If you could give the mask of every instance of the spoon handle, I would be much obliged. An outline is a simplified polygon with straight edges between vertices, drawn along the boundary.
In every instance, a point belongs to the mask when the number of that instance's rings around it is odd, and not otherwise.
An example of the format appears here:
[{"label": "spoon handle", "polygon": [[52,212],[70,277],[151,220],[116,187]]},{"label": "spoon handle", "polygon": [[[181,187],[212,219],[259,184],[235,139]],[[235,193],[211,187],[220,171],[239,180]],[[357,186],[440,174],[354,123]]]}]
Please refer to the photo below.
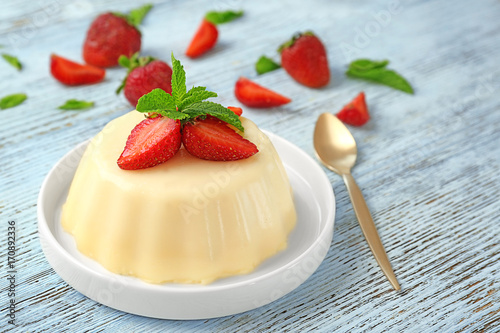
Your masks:
[{"label": "spoon handle", "polygon": [[363,233],[370,248],[381,269],[395,290],[399,290],[401,289],[392,268],[386,253],[367,205],[361,191],[355,181],[351,174],[343,174],[342,176],[348,191],[355,213]]}]

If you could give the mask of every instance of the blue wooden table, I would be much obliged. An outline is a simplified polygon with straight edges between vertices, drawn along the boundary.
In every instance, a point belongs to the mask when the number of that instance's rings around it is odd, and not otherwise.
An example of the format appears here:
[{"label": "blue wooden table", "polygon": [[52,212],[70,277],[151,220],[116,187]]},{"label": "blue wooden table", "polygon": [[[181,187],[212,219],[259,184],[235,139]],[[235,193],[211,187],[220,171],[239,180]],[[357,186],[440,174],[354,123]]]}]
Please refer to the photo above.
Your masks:
[{"label": "blue wooden table", "polygon": [[[70,149],[97,133],[108,121],[132,109],[123,96],[113,93],[126,72],[118,68],[110,69],[103,84],[66,88],[54,80],[49,73],[49,55],[53,53],[80,61],[82,42],[91,20],[102,11],[126,11],[139,5],[137,1],[3,1],[0,13],[0,52],[17,56],[25,67],[19,71],[0,60],[0,96],[24,91],[29,97],[21,106],[0,111],[0,332],[43,332],[266,331],[404,332],[500,332],[500,78],[500,2],[493,0],[471,1],[287,1],[154,1],[155,5],[143,23],[143,53],[169,61],[171,51],[185,64],[189,85],[204,85],[219,93],[218,103],[238,106],[232,89],[239,76],[245,76],[294,99],[284,107],[263,110],[245,109],[245,114],[260,126],[283,137],[313,156],[312,135],[316,118],[322,112],[336,112],[360,91],[365,91],[372,118],[366,126],[351,129],[359,145],[359,159],[353,173],[363,191],[403,291],[395,293],[379,269],[360,230],[343,183],[337,175],[327,172],[336,195],[337,210],[333,242],[326,258],[317,271],[295,291],[267,305],[242,314],[208,320],[190,321],[157,320],[124,313],[98,304],[69,287],[50,267],[41,249],[37,233],[36,202],[41,183],[52,166]],[[309,89],[294,82],[282,69],[259,77],[252,66],[262,53],[277,58],[275,48],[296,32],[311,29],[326,43],[332,75],[331,83],[323,89]],[[220,27],[220,39],[216,47],[201,59],[189,60],[182,54],[206,10],[245,9],[244,18]],[[346,64],[357,58],[390,59],[390,67],[402,73],[416,88],[413,96],[382,86],[346,78]],[[70,98],[96,101],[94,107],[85,111],[61,111],[56,108]],[[16,245],[14,269],[8,267],[8,230],[15,223]],[[15,302],[15,325],[8,324],[10,300]],[[9,296],[11,275],[15,281],[15,296]]]}]

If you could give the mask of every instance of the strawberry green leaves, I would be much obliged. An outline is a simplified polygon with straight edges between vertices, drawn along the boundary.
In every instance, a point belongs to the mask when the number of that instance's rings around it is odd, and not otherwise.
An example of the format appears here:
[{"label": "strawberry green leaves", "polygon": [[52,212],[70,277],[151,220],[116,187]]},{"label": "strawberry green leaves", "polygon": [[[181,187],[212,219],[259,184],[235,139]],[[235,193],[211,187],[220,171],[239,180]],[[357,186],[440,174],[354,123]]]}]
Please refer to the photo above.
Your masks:
[{"label": "strawberry green leaves", "polygon": [[243,11],[235,11],[227,10],[229,11],[224,11],[220,12],[216,11],[211,11],[206,14],[205,19],[210,22],[216,25],[230,22],[242,16],[243,15]]},{"label": "strawberry green leaves", "polygon": [[16,93],[18,94],[14,94],[8,95],[0,99],[0,109],[4,109],[11,108],[17,106],[22,103],[27,99],[27,95],[23,93]]},{"label": "strawberry green leaves", "polygon": [[224,121],[242,131],[244,130],[241,124],[239,117],[229,109],[219,104],[211,102],[205,100],[212,97],[217,97],[216,92],[207,91],[205,87],[194,87],[187,91],[185,82],[186,80],[185,72],[179,60],[176,59],[172,53],[172,66],[173,70],[172,77],[172,93],[171,95],[160,89],[155,89],[140,98],[136,106],[136,110],[143,113],[156,113],[172,119],[177,119],[184,123],[193,120],[197,117],[202,117],[209,115],[216,117]]},{"label": "strawberry green leaves", "polygon": [[22,65],[18,58],[8,54],[4,53],[1,54],[1,55],[6,62],[7,62],[19,71],[21,71],[22,67]]},{"label": "strawberry green leaves", "polygon": [[112,12],[113,15],[124,18],[129,24],[137,28],[142,22],[147,13],[152,9],[153,5],[151,4],[147,4],[132,10],[127,14],[119,12]]},{"label": "strawberry green leaves", "polygon": [[261,56],[258,60],[255,66],[256,72],[260,75],[277,69],[281,68],[281,65],[280,65],[271,59],[265,56]]},{"label": "strawberry green leaves", "polygon": [[115,92],[116,92],[117,96],[125,87],[128,76],[134,69],[139,67],[143,67],[155,60],[155,58],[150,56],[139,57],[139,52],[135,52],[129,59],[126,55],[121,55],[118,60],[119,65],[127,69],[128,69],[127,74],[122,81],[120,85]]},{"label": "strawberry green leaves", "polygon": [[129,14],[128,15],[128,21],[134,25],[135,26],[137,26],[141,24],[144,18],[148,12],[152,9],[153,5],[151,4],[147,4],[145,5],[140,7],[136,9],[131,10]]},{"label": "strawberry green leaves", "polygon": [[358,78],[382,84],[413,95],[414,90],[407,80],[395,71],[385,68],[389,64],[389,60],[375,61],[367,59],[359,59],[350,63],[346,75],[349,77]]}]

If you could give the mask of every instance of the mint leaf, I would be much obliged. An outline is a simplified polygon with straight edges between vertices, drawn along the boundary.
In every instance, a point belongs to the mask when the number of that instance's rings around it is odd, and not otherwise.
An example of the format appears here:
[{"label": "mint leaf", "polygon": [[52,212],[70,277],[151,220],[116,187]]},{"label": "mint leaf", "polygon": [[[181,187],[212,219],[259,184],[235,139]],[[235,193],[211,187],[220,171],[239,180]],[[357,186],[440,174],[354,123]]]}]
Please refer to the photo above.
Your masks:
[{"label": "mint leaf", "polygon": [[227,108],[219,104],[207,101],[192,104],[182,112],[191,113],[198,112],[202,114],[206,114],[211,115],[220,119],[235,127],[241,131],[245,131],[238,116],[233,112]]},{"label": "mint leaf", "polygon": [[182,102],[178,105],[178,110],[182,111],[185,107],[191,104],[203,101],[204,100],[212,97],[216,97],[218,96],[215,92],[207,91],[206,92],[205,87],[195,87],[198,88],[203,88],[205,89],[201,90],[196,89],[194,92],[192,88],[188,93],[186,93],[185,97]]},{"label": "mint leaf", "polygon": [[18,59],[18,58],[8,54],[4,53],[1,53],[2,57],[11,65],[17,69],[19,72],[22,68],[22,65]]},{"label": "mint leaf", "polygon": [[382,84],[402,91],[411,94],[415,92],[408,81],[398,73],[392,70],[386,69],[386,65],[390,64],[388,60],[378,61],[374,61],[367,59],[361,59],[352,61],[346,73],[348,77],[358,78]]},{"label": "mint leaf", "polygon": [[153,5],[151,4],[147,4],[143,6],[136,9],[131,10],[129,14],[127,15],[128,19],[129,22],[135,26],[137,26],[141,24],[144,18],[148,12],[152,9]]},{"label": "mint leaf", "polygon": [[388,60],[377,61],[373,61],[368,59],[359,59],[352,62],[351,63],[349,67],[354,69],[363,71],[364,70],[368,70],[378,68],[384,68],[389,64]]},{"label": "mint leaf", "polygon": [[171,119],[176,119],[181,120],[188,119],[190,115],[179,111],[165,110],[164,110],[157,112],[161,115]]},{"label": "mint leaf", "polygon": [[182,111],[182,113],[188,115],[189,120],[192,120],[198,117],[202,117],[205,118],[207,114],[204,110],[200,109],[196,109],[196,107],[189,107]]},{"label": "mint leaf", "polygon": [[8,95],[0,99],[0,109],[5,109],[14,107],[22,103],[27,99],[27,95],[23,93],[16,93],[18,94],[14,94]]},{"label": "mint leaf", "polygon": [[265,56],[261,56],[258,60],[255,66],[256,71],[259,75],[278,69],[282,67],[277,63],[271,59]]},{"label": "mint leaf", "polygon": [[243,11],[233,11],[229,10],[227,11],[211,11],[206,14],[205,17],[206,20],[216,25],[230,22],[242,16],[243,15]]},{"label": "mint leaf", "polygon": [[143,113],[160,113],[163,111],[177,111],[176,105],[174,100],[172,96],[160,88],[156,88],[147,94],[143,95],[138,101],[136,106],[136,110]]},{"label": "mint leaf", "polygon": [[87,101],[72,99],[66,101],[64,105],[59,106],[58,108],[62,110],[77,110],[86,109],[91,107],[94,106],[94,102],[90,101]]},{"label": "mint leaf", "polygon": [[184,69],[179,60],[175,59],[173,52],[171,56],[172,60],[172,66],[173,70],[171,82],[172,88],[172,96],[174,99],[176,105],[180,105],[186,93],[186,86],[185,84],[186,80],[185,73]]}]

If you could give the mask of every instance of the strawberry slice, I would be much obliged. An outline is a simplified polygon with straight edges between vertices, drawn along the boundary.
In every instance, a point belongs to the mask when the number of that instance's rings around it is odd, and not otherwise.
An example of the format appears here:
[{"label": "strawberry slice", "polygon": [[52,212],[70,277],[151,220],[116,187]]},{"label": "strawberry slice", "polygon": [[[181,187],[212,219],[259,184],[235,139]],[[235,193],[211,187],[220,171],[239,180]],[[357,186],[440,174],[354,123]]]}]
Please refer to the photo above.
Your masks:
[{"label": "strawberry slice", "polygon": [[336,115],[340,120],[347,124],[355,126],[361,126],[365,124],[370,118],[369,112],[366,104],[364,92],[361,92],[348,104],[343,107]]},{"label": "strawberry slice", "polygon": [[234,112],[237,116],[241,116],[243,112],[242,108],[238,107],[228,106],[227,108]]},{"label": "strawberry slice", "polygon": [[235,85],[235,95],[238,100],[243,104],[250,107],[259,108],[275,107],[289,103],[292,100],[269,89],[259,85],[252,81],[241,76]]},{"label": "strawberry slice", "polygon": [[181,126],[179,121],[164,117],[158,116],[159,117],[145,119],[134,128],[128,138],[124,149],[117,162],[118,166],[122,169],[129,170],[134,170],[148,168],[163,163],[173,157],[180,148],[181,142]]},{"label": "strawberry slice", "polygon": [[205,19],[203,19],[198,29],[190,43],[186,51],[186,55],[191,58],[195,58],[200,56],[204,53],[213,48],[217,41],[218,35],[218,31],[216,25],[212,23]]},{"label": "strawberry slice", "polygon": [[105,76],[105,70],[91,65],[86,65],[80,64],[54,54],[52,54],[51,57],[50,67],[52,76],[62,83],[68,85],[79,85],[96,83],[102,81]]},{"label": "strawberry slice", "polygon": [[202,159],[216,161],[231,161],[248,158],[258,152],[258,148],[251,142],[244,138],[234,130],[229,127],[227,123],[214,117],[207,116],[205,120],[198,120],[193,123],[185,123],[182,134],[182,141],[187,151],[192,155]]}]

